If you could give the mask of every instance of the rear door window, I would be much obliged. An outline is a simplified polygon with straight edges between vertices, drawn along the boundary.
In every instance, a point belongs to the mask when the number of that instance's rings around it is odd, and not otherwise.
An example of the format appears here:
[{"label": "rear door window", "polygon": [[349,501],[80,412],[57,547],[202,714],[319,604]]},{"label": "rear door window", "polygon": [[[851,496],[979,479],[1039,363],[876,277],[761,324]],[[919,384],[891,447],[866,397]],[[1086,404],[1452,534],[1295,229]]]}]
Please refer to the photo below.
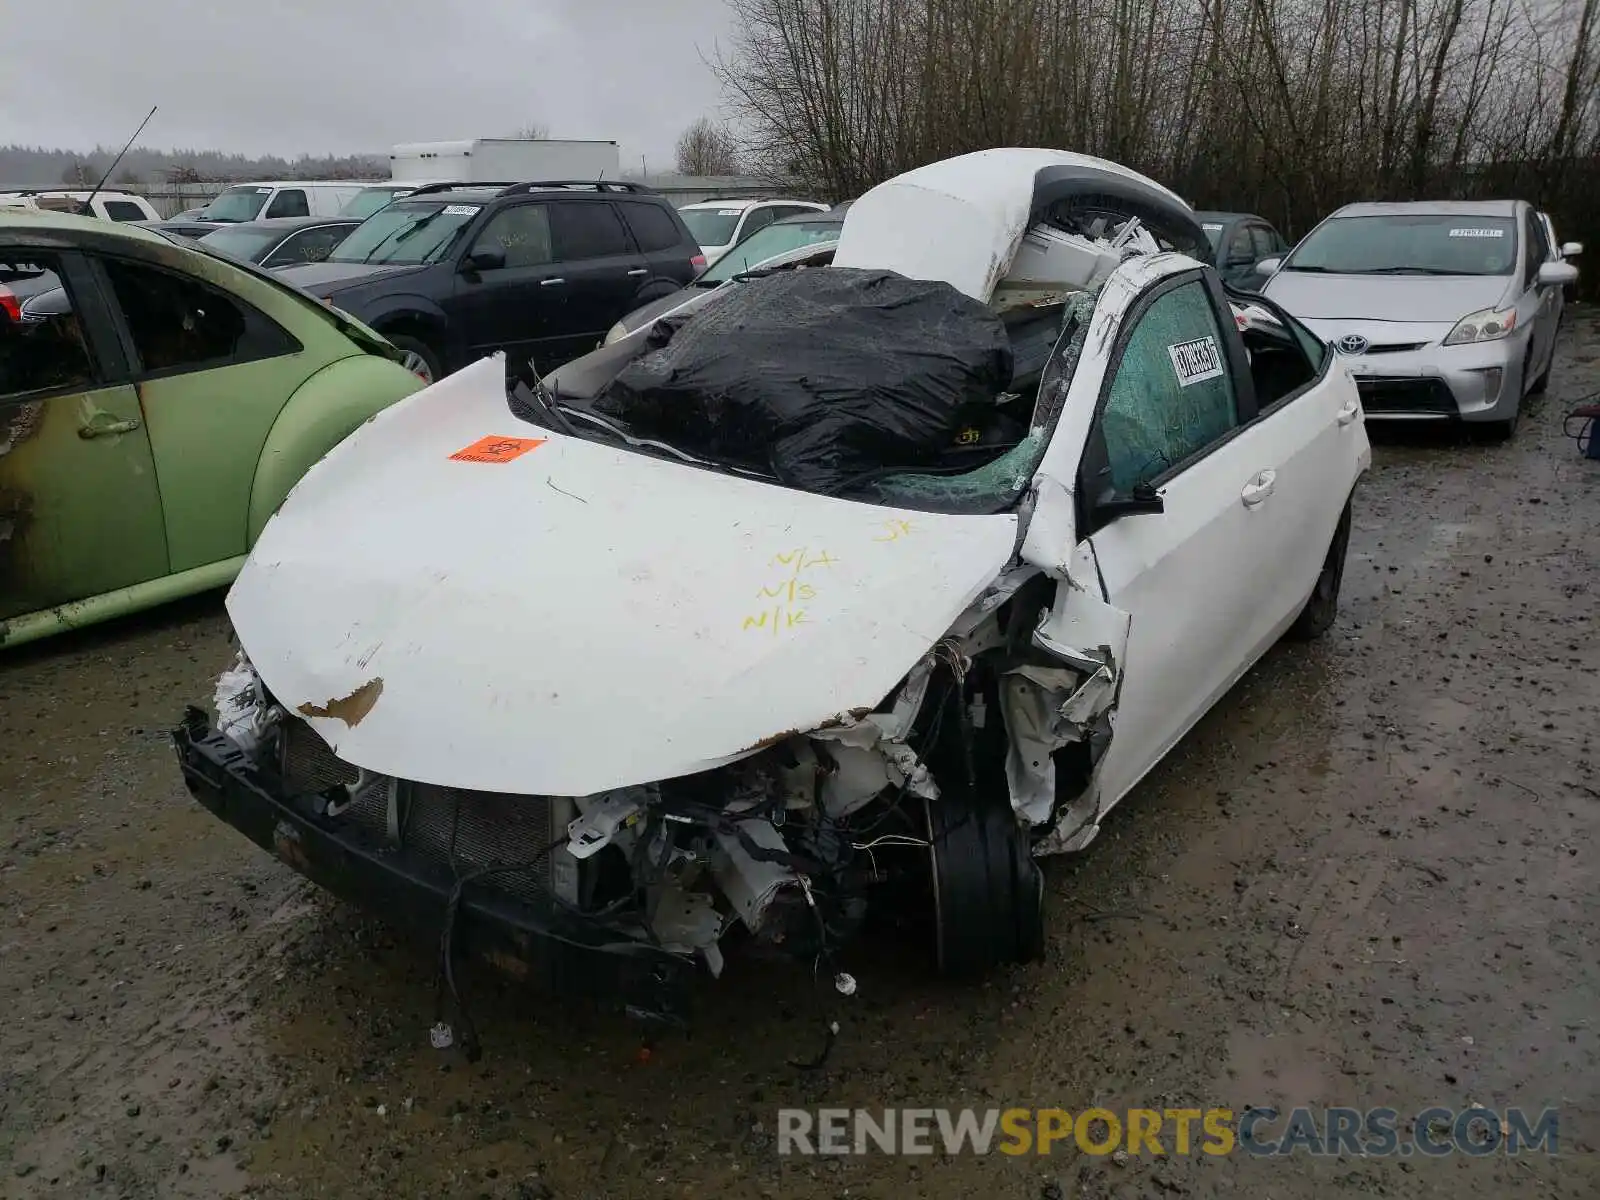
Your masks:
[{"label": "rear door window", "polygon": [[659,205],[638,201],[624,201],[619,203],[641,252],[654,253],[675,248],[683,243],[684,238],[672,216]]},{"label": "rear door window", "polygon": [[122,200],[105,200],[104,205],[107,216],[112,220],[120,222],[147,220],[147,215],[139,205],[130,201]]},{"label": "rear door window", "polygon": [[572,261],[629,254],[630,250],[624,228],[613,206],[607,202],[583,201],[562,201],[550,206],[550,227],[552,247],[556,261]]},{"label": "rear door window", "polygon": [[267,318],[221,291],[189,278],[122,259],[104,259],[104,267],[143,375],[182,373],[289,353],[298,348],[292,338]]}]

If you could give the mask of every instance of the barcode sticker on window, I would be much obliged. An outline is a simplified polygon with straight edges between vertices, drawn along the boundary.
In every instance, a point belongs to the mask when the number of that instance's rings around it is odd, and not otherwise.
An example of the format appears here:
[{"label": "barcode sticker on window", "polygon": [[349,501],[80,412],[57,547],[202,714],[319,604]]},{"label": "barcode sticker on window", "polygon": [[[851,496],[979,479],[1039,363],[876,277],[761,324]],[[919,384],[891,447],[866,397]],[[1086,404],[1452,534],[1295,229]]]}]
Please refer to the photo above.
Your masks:
[{"label": "barcode sticker on window", "polygon": [[443,211],[444,215],[449,216],[471,216],[480,211],[481,206],[471,205],[461,205],[447,205]]},{"label": "barcode sticker on window", "polygon": [[1499,228],[1456,228],[1449,230],[1448,236],[1452,238],[1500,238],[1504,236],[1504,230]]},{"label": "barcode sticker on window", "polygon": [[1206,336],[1201,338],[1169,346],[1167,350],[1181,388],[1208,380],[1222,377],[1225,373],[1214,337]]}]

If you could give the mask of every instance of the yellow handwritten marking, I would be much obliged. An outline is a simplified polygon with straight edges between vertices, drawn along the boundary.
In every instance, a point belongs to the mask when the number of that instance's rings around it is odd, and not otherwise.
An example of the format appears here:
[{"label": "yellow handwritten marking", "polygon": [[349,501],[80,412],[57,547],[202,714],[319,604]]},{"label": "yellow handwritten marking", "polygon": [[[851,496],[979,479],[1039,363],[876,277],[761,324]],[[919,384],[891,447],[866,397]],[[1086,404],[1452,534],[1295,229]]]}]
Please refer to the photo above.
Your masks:
[{"label": "yellow handwritten marking", "polygon": [[816,599],[818,591],[812,584],[800,581],[800,573],[819,567],[830,568],[838,562],[825,551],[811,552],[807,546],[774,555],[769,565],[775,568],[787,568],[787,577],[762,585],[755,596],[759,600],[775,600],[779,602],[759,613],[744,616],[741,629],[769,630],[776,637],[781,631],[806,623],[806,610],[798,606]]},{"label": "yellow handwritten marking", "polygon": [[911,522],[899,519],[892,519],[882,522],[886,535],[874,537],[872,541],[884,543],[896,541],[903,537],[911,535],[915,530]]}]

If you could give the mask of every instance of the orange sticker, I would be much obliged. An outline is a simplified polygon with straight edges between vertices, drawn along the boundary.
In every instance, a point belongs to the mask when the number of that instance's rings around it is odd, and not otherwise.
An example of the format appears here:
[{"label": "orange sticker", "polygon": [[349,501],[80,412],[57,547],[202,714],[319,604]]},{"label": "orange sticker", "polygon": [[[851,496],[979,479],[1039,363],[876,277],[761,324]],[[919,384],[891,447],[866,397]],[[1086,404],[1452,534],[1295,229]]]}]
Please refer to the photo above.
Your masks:
[{"label": "orange sticker", "polygon": [[452,461],[483,463],[506,463],[544,444],[547,439],[536,439],[513,437],[486,436],[449,456]]}]

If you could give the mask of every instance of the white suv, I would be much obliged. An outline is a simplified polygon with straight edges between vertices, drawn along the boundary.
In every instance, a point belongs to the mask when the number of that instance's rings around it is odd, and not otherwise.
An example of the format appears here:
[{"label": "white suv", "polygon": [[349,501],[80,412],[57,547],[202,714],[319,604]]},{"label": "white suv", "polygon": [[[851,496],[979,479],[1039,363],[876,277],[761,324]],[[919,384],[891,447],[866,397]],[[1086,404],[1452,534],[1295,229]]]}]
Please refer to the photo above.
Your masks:
[{"label": "white suv", "polygon": [[819,202],[784,199],[714,199],[689,204],[679,208],[679,214],[705,254],[707,266],[711,265],[734,245],[752,233],[776,220],[813,211],[827,211],[829,206]]}]

